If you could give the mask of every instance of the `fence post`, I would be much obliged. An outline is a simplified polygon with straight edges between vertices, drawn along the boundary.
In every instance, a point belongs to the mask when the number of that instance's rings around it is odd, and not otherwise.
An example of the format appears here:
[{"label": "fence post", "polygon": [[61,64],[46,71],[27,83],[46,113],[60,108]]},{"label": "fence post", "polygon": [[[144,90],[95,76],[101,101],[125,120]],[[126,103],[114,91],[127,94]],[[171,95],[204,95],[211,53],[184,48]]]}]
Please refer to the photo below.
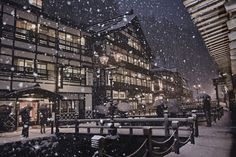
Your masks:
[{"label": "fence post", "polygon": [[195,137],[198,137],[199,135],[198,123],[198,119],[197,110],[192,110],[192,116],[194,119],[194,133]]},{"label": "fence post", "polygon": [[224,114],[224,110],[222,106],[221,109],[221,118]]},{"label": "fence post", "polygon": [[148,140],[148,157],[152,157],[153,156],[152,153],[152,129],[149,127],[144,127],[143,130],[144,135]]},{"label": "fence post", "polygon": [[50,119],[51,130],[51,134],[54,134],[54,121],[52,117]]},{"label": "fence post", "polygon": [[213,119],[216,124],[216,122],[217,116],[216,118],[217,110],[215,108],[213,114]]},{"label": "fence post", "polygon": [[174,146],[174,152],[177,154],[181,153],[179,151],[179,137],[178,132],[179,122],[177,121],[172,121],[172,127],[174,131],[174,143],[175,141]]},{"label": "fence post", "polygon": [[78,113],[76,113],[75,116],[75,134],[78,134],[79,133],[78,126],[79,126],[78,123],[79,125],[78,120]]},{"label": "fence post", "polygon": [[220,108],[218,106],[217,111],[217,117],[219,121],[220,119]]},{"label": "fence post", "polygon": [[190,138],[191,144],[195,144],[194,133],[194,117],[190,117],[189,116],[188,121],[190,124],[190,128],[192,132],[190,136]]},{"label": "fence post", "polygon": [[166,109],[164,112],[164,122],[165,132],[165,136],[169,136],[170,135],[169,126],[168,113],[168,112]]},{"label": "fence post", "polygon": [[211,111],[208,112],[207,110],[206,114],[207,126],[210,127],[212,126],[212,118],[211,113],[212,115]]},{"label": "fence post", "polygon": [[129,128],[129,134],[132,135],[133,135],[133,128],[131,128],[133,127]]},{"label": "fence post", "polygon": [[101,136],[102,135],[104,130],[103,125],[104,127],[104,123],[100,123],[101,126],[100,131]]},{"label": "fence post", "polygon": [[55,119],[56,131],[55,133],[58,134],[59,132],[59,121],[60,115],[56,115]]}]

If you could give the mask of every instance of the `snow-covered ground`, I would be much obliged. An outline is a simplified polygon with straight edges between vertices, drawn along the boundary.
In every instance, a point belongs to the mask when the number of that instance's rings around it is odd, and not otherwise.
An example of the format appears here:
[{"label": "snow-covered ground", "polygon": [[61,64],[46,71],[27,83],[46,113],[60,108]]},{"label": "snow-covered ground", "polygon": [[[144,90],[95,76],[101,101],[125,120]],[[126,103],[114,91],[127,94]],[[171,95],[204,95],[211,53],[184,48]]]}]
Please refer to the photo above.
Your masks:
[{"label": "snow-covered ground", "polygon": [[[190,144],[190,142],[186,145],[180,149],[180,154],[178,155],[174,153],[167,155],[167,157],[230,157],[231,145],[232,147],[233,140],[232,133],[231,135],[230,129],[231,129],[229,112],[225,110],[225,114],[220,121],[217,121],[217,123],[213,123],[211,127],[206,127],[205,124],[199,127],[199,137],[195,139],[195,145]],[[49,128],[46,129],[46,134],[41,134],[39,128],[31,128],[29,132],[29,138],[26,139],[21,137],[21,128],[18,129],[18,130],[14,132],[4,133],[0,133],[0,144],[17,141],[24,140],[28,140],[41,137],[46,137],[55,136],[51,134],[51,129]],[[63,128],[59,130],[62,132],[74,132],[74,128]],[[128,130],[120,130],[119,133],[124,134],[128,134]],[[95,132],[99,134],[99,130],[93,129],[92,128],[90,133]],[[141,131],[135,130],[137,131],[134,131],[135,134],[142,134]],[[84,133],[88,130],[84,129],[80,129],[80,130],[83,134]],[[160,134],[160,131],[157,131],[157,132],[153,134]],[[107,133],[107,130],[105,128],[104,133]],[[162,129],[161,132],[163,132],[164,133]]]},{"label": "snow-covered ground", "polygon": [[31,128],[29,131],[29,137],[27,138],[25,138],[21,136],[21,132],[22,128],[18,128],[17,131],[12,132],[0,133],[0,144],[15,142],[15,141],[28,140],[36,138],[44,137],[55,136],[49,133],[51,133],[51,129],[50,128],[46,128],[46,134],[41,134],[40,132],[40,128]]},{"label": "snow-covered ground", "polygon": [[195,145],[190,144],[190,143],[186,145],[180,149],[180,153],[179,155],[172,153],[166,156],[169,157],[230,157],[231,147],[232,147],[233,139],[232,135],[230,131],[231,129],[230,120],[230,116],[229,112],[225,111],[225,114],[220,121],[217,121],[217,123],[213,123],[212,127],[201,126],[199,129],[199,137],[195,139]]}]

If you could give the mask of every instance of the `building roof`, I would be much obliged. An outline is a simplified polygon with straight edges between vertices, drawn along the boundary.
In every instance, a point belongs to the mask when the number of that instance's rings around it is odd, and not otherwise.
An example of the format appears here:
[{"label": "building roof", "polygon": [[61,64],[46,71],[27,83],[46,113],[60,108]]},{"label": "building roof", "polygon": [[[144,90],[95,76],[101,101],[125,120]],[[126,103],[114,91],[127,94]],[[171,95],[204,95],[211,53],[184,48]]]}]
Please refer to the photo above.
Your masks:
[{"label": "building roof", "polygon": [[98,23],[88,27],[87,30],[90,32],[98,34],[106,34],[119,29],[124,29],[122,28],[127,27],[128,24],[132,23],[132,21],[136,18],[138,17],[132,13],[129,13],[125,14],[121,16],[115,17],[115,18],[104,21]]},{"label": "building roof", "polygon": [[[236,72],[236,68],[234,69],[231,65],[233,61],[230,57],[230,53],[232,53],[232,49],[230,42],[231,40],[235,40],[234,34],[229,33],[230,29],[229,30],[230,23],[229,19],[230,15],[228,12],[231,12],[227,9],[233,8],[232,4],[234,4],[234,1],[226,3],[228,1],[224,0],[183,0],[183,3],[187,10],[190,15],[193,22],[196,26],[202,37],[210,55],[211,55],[218,67],[220,73],[227,73],[229,78],[231,77],[231,70]],[[230,83],[228,83],[228,86],[231,86]],[[232,20],[230,21],[235,23]]]},{"label": "building roof", "polygon": [[160,72],[165,71],[175,73],[177,73],[177,68],[172,68],[170,69],[162,67],[155,67],[157,68],[153,68],[152,71],[155,72]]},{"label": "building roof", "polygon": [[97,23],[87,27],[87,31],[93,35],[95,37],[99,37],[107,35],[111,33],[119,31],[124,29],[132,25],[134,26],[134,30],[137,32],[139,40],[142,43],[146,50],[149,55],[153,57],[154,55],[152,52],[150,47],[147,41],[144,33],[141,26],[138,18],[133,12],[133,10],[131,10],[123,15],[107,20]]},{"label": "building roof", "polygon": [[63,99],[63,96],[57,93],[41,88],[39,84],[36,84],[36,85],[24,88],[19,89],[9,93],[4,96],[6,98],[22,98],[27,97],[42,98],[46,98],[59,99]]}]

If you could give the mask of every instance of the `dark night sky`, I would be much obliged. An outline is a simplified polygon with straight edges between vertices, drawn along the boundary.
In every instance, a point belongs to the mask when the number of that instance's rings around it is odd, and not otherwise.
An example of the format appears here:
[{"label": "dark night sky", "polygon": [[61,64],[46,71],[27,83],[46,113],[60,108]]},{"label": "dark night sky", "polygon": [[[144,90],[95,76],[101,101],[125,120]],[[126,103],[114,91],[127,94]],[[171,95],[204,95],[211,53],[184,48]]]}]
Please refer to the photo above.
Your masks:
[{"label": "dark night sky", "polygon": [[[157,57],[158,64],[167,67],[176,67],[188,80],[191,86],[194,84],[202,84],[203,88],[202,90],[212,95],[214,91],[212,85],[211,79],[215,77],[217,72],[216,67],[208,53],[200,35],[192,22],[189,15],[187,11],[183,5],[182,0],[118,0],[121,12],[133,8],[135,12],[139,16],[140,20],[143,24],[144,30],[146,33],[153,51],[161,57]],[[150,22],[146,22],[149,17],[152,17]]]}]

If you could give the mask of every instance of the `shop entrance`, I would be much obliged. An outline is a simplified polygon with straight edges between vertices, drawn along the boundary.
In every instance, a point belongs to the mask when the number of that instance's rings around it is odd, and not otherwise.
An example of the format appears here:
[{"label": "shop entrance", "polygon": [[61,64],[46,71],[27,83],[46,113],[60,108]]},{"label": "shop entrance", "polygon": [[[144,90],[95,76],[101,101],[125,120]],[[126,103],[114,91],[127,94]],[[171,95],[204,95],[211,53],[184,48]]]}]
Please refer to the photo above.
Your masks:
[{"label": "shop entrance", "polygon": [[[13,113],[15,118],[14,126],[16,130],[21,123],[21,120],[19,114],[20,110],[24,109],[25,107],[30,106],[31,108],[30,115],[32,124],[38,124],[39,120],[39,112],[42,107],[46,108],[47,109],[51,112],[51,116],[55,121],[55,115],[60,113],[59,112],[60,103],[63,98],[64,97],[54,92],[49,91],[45,89],[42,89],[39,84],[33,85],[35,86],[20,89],[9,93],[0,98],[2,99],[1,100],[9,101],[13,101],[15,102],[13,107],[14,109]],[[45,100],[48,100],[48,103],[45,103]]]}]

